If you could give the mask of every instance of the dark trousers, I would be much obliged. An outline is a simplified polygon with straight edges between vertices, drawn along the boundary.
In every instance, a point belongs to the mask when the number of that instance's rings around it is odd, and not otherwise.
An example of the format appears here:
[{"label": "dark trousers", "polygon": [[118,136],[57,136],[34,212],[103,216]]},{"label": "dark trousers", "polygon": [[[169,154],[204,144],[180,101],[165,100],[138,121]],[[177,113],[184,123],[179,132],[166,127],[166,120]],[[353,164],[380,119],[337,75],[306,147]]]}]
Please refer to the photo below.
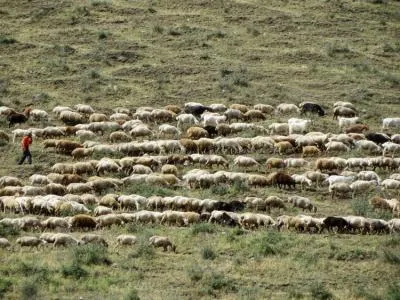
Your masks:
[{"label": "dark trousers", "polygon": [[27,158],[29,164],[32,164],[32,159],[31,154],[29,150],[29,149],[23,151],[23,155],[19,161],[18,164],[21,165],[25,160]]}]

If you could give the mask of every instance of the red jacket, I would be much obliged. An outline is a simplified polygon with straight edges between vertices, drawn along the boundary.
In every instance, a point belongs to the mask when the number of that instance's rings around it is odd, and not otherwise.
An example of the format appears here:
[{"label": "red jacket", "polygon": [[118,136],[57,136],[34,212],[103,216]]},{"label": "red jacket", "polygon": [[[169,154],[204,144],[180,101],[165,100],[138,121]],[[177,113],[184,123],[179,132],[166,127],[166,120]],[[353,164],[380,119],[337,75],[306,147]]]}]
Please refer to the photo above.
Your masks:
[{"label": "red jacket", "polygon": [[29,145],[32,144],[32,138],[28,136],[24,136],[21,142],[22,149],[25,150],[29,150]]}]

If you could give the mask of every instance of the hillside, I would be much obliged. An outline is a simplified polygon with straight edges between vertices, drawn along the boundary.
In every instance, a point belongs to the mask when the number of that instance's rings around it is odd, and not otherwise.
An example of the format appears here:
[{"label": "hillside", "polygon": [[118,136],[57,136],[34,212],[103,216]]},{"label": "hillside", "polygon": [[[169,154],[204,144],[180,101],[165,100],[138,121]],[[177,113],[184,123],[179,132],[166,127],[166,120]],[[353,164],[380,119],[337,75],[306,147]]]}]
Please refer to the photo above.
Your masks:
[{"label": "hillside", "polygon": [[[73,106],[80,103],[89,104],[98,112],[110,115],[115,107],[126,107],[132,111],[141,106],[160,108],[172,103],[181,107],[188,102],[255,105],[260,103],[273,105],[309,101],[319,103],[327,113],[325,118],[314,117],[310,130],[336,134],[341,132],[332,116],[332,104],[337,101],[350,101],[356,106],[362,123],[368,124],[370,131],[381,131],[382,119],[386,117],[400,117],[400,1],[385,0],[267,1],[256,0],[216,1],[158,0],[12,1],[0,0],[0,104],[21,111],[27,106],[49,112],[49,121],[32,121],[9,129],[5,115],[0,117],[0,129],[10,135],[15,128],[63,126],[51,109],[58,105]],[[280,232],[273,228],[249,230],[205,223],[195,224],[189,227],[131,223],[93,231],[109,241],[109,247],[74,247],[53,249],[51,244],[39,250],[0,249],[0,298],[11,299],[139,299],[371,299],[399,299],[400,291],[399,283],[400,241],[399,234],[352,234]],[[313,199],[318,208],[317,214],[288,206],[286,212],[272,210],[271,216],[305,214],[321,217],[332,215],[360,215],[388,220],[393,217],[390,212],[372,210],[367,200],[378,192],[332,199],[326,186],[282,191],[276,187],[256,188],[234,183],[202,189],[191,189],[181,186],[168,187],[143,184],[124,186],[115,193],[151,196],[182,196],[229,201],[242,200],[248,196],[266,197],[270,195],[288,196],[301,195]],[[43,148],[43,139],[35,138],[32,147],[33,165],[16,166],[20,153],[18,136],[16,143],[0,144],[2,162],[0,176],[17,176],[28,186],[31,174],[48,174],[56,162],[73,163],[71,157]],[[265,160],[279,154],[261,150],[245,153],[261,162],[261,167],[247,170],[232,165],[234,155],[224,154],[230,164],[227,170],[265,174]],[[147,239],[154,234],[169,236],[177,246],[177,254],[148,247]],[[0,237],[5,236],[14,244],[20,235],[40,235],[40,230],[15,230],[0,226]],[[124,232],[138,236],[137,246],[117,248],[115,237]],[[266,128],[273,122],[285,122],[291,117],[273,114],[257,124]],[[348,152],[323,156],[364,157],[373,155],[353,149]],[[206,168],[203,164],[189,165],[178,165],[179,177],[194,168]],[[230,135],[248,138],[261,134],[251,130]],[[377,168],[382,179],[400,171]],[[96,141],[109,143],[109,132],[96,136]],[[2,209],[0,218],[22,216]],[[301,173],[309,168],[288,169],[289,173]],[[385,132],[392,134],[400,133],[398,127]],[[399,199],[399,192],[384,195]],[[288,158],[302,156],[296,153],[282,156]],[[222,165],[208,171],[225,170]],[[93,159],[109,156],[96,153]],[[307,158],[313,166],[316,157]],[[159,124],[148,124],[154,131]],[[98,196],[114,191],[104,190]],[[122,174],[112,174],[121,180]],[[124,157],[118,153],[113,158]],[[75,237],[84,232],[74,232]]]}]

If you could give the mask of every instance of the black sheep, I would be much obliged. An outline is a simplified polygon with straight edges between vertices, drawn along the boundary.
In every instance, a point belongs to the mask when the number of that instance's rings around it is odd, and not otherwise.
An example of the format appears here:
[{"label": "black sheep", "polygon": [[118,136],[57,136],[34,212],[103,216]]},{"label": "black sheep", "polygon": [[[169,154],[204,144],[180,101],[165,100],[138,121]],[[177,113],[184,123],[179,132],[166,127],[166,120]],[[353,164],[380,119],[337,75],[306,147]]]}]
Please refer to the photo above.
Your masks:
[{"label": "black sheep", "polygon": [[386,142],[390,141],[390,139],[387,135],[380,133],[376,133],[372,132],[365,135],[366,139],[372,141],[377,144],[380,145],[381,145]]},{"label": "black sheep", "polygon": [[343,232],[350,227],[347,221],[343,218],[342,217],[328,216],[323,222],[325,226],[328,230],[329,231],[333,230],[336,227],[338,232]]},{"label": "black sheep", "polygon": [[324,116],[325,114],[325,112],[319,104],[311,103],[307,102],[303,104],[301,108],[301,114],[304,114],[308,112],[312,113],[316,113],[320,116]]},{"label": "black sheep", "polygon": [[15,124],[18,124],[25,123],[28,119],[29,118],[31,109],[30,108],[26,108],[23,113],[18,113],[14,111],[10,113],[7,117],[7,119],[9,123],[9,127],[10,127]]}]

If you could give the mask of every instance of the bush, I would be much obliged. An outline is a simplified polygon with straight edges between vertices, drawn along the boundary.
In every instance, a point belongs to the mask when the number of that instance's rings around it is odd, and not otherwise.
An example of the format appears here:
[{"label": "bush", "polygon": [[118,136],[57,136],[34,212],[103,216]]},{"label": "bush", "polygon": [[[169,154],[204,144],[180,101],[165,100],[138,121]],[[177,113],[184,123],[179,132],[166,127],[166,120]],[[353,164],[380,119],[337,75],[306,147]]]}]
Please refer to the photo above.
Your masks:
[{"label": "bush", "polygon": [[4,237],[15,236],[19,235],[19,229],[14,226],[7,225],[3,224],[0,224],[0,236]]},{"label": "bush", "polygon": [[317,283],[311,287],[311,294],[313,299],[322,300],[327,300],[332,299],[334,298],[332,293],[325,288],[321,283]]},{"label": "bush", "polygon": [[28,277],[34,277],[35,281],[44,282],[46,282],[45,283],[49,281],[51,277],[49,268],[46,266],[41,266],[39,265],[35,262],[22,262],[17,265],[16,270],[24,276]]},{"label": "bush", "polygon": [[33,280],[26,280],[21,283],[21,299],[28,300],[36,299],[37,297],[38,291],[38,287],[37,282],[36,282]]},{"label": "bush", "polygon": [[200,267],[197,265],[192,265],[187,271],[187,273],[191,281],[196,282],[202,279],[203,278],[204,270]]},{"label": "bush", "polygon": [[237,288],[233,280],[229,279],[231,278],[224,277],[224,275],[215,273],[214,272],[204,280],[204,288],[206,293],[210,295],[214,295],[215,290],[220,290],[226,293],[231,292],[237,292]]},{"label": "bush", "polygon": [[98,38],[100,39],[104,39],[109,38],[107,37],[111,34],[110,33],[105,31],[102,31],[98,32]]},{"label": "bush", "polygon": [[400,264],[400,255],[395,253],[392,251],[388,249],[385,249],[383,250],[384,260],[387,262],[391,264],[396,265]]},{"label": "bush", "polygon": [[75,263],[80,264],[90,265],[95,264],[95,265],[106,264],[108,265],[112,262],[108,259],[107,254],[107,248],[101,245],[89,244],[78,247],[75,247],[72,252],[72,257]]},{"label": "bush", "polygon": [[355,250],[343,251],[337,251],[337,250],[333,252],[332,253],[329,258],[333,258],[340,261],[353,261],[358,260],[373,259],[377,257],[377,253],[376,252],[371,250],[371,251],[359,249],[353,249]]},{"label": "bush", "polygon": [[138,293],[136,289],[134,289],[130,290],[124,297],[124,300],[140,300],[140,296],[139,298]]},{"label": "bush", "polygon": [[148,259],[154,257],[155,253],[154,249],[151,245],[150,246],[146,240],[143,239],[138,241],[138,244],[134,253],[130,254],[129,257],[133,258],[137,258],[141,257],[148,258]]},{"label": "bush", "polygon": [[193,235],[197,235],[200,233],[207,233],[212,234],[216,232],[216,228],[215,225],[207,223],[197,223],[199,224],[194,224],[191,228],[191,234]]},{"label": "bush", "polygon": [[6,45],[11,44],[13,44],[17,42],[14,38],[9,38],[4,36],[0,36],[0,44]]},{"label": "bush", "polygon": [[61,271],[63,277],[71,277],[75,279],[79,279],[87,276],[88,274],[88,272],[84,269],[76,262],[75,261],[70,265],[63,265]]},{"label": "bush", "polygon": [[217,256],[213,249],[212,249],[208,247],[203,247],[201,250],[201,255],[203,259],[210,260],[214,260],[216,257]]},{"label": "bush", "polygon": [[272,255],[284,255],[285,253],[283,249],[285,248],[283,244],[284,239],[282,235],[278,232],[268,232],[267,234],[261,237],[257,237],[251,240],[250,242],[253,255],[258,256],[264,257]]},{"label": "bush", "polygon": [[12,283],[9,279],[5,278],[1,277],[3,278],[0,278],[0,299],[4,298],[4,294],[11,289],[12,285]]},{"label": "bush", "polygon": [[394,283],[390,285],[387,291],[387,299],[392,300],[400,300],[400,285],[398,283]]},{"label": "bush", "polygon": [[363,216],[367,216],[367,215],[371,210],[371,209],[367,200],[361,199],[355,199],[351,201],[351,207],[355,215]]}]

